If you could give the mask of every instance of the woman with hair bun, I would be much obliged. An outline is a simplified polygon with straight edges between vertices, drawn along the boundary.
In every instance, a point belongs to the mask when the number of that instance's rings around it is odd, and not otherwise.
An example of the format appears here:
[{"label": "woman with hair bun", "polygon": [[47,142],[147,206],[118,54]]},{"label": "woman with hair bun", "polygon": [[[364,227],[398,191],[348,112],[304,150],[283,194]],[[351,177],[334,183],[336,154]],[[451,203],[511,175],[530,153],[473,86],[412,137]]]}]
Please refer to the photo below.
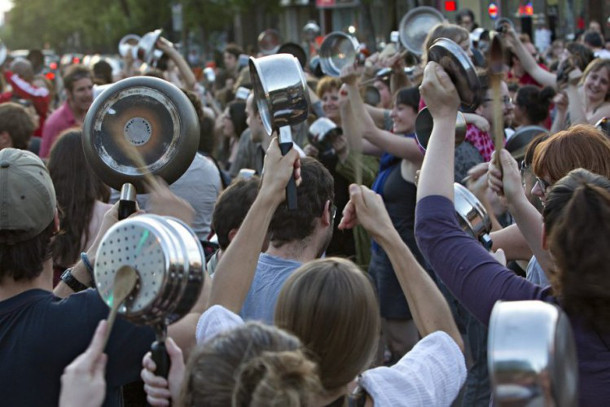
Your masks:
[{"label": "woman with hair bun", "polygon": [[549,109],[556,91],[550,87],[546,87],[542,89],[536,86],[530,85],[520,86],[516,93],[513,112],[515,123],[518,128],[524,126],[539,126],[549,128],[550,121],[548,121],[549,115]]}]

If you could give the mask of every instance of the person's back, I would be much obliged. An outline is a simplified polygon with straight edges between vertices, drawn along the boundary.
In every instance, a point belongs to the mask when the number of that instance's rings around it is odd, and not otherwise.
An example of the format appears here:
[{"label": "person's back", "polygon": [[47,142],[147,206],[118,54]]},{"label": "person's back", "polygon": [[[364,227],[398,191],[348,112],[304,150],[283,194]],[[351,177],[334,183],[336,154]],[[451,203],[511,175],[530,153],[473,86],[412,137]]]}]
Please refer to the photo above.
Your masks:
[{"label": "person's back", "polygon": [[[51,294],[52,267],[49,246],[52,235],[56,233],[58,223],[55,192],[47,169],[39,158],[27,151],[5,148],[0,153],[0,296],[0,383],[0,399],[4,405],[56,406],[59,398],[60,380],[64,367],[86,348],[99,320],[107,317],[108,309],[95,290],[86,290],[63,300]],[[118,320],[107,347],[108,361],[108,381],[106,406],[117,406],[121,404],[120,386],[137,379],[139,361],[154,339],[153,330],[147,327],[136,327],[123,320]]]},{"label": "person's back", "polygon": [[266,252],[260,255],[255,276],[251,287],[240,314],[246,320],[262,320],[271,324],[276,300],[284,281],[304,262],[320,257],[324,252],[332,236],[333,179],[329,172],[315,159],[303,158],[301,169],[302,183],[297,189],[298,210],[290,210],[284,202],[274,214],[269,230],[270,246]]}]

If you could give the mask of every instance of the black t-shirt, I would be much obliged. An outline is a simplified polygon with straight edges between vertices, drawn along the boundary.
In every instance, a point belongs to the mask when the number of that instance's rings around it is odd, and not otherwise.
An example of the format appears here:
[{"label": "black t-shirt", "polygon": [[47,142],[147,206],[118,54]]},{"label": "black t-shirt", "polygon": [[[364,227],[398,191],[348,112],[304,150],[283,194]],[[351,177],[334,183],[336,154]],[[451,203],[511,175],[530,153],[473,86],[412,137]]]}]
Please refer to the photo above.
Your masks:
[{"label": "black t-shirt", "polygon": [[[56,406],[59,400],[60,380],[64,368],[86,349],[100,320],[107,317],[109,309],[103,302],[96,291],[89,289],[62,299],[45,290],[34,289],[22,293],[0,303],[0,404],[8,406]],[[119,317],[115,323],[105,351],[108,356],[106,371],[107,392],[104,406],[121,406],[120,386],[138,380],[143,355],[148,351],[155,338],[152,328],[144,326],[137,326]]]}]

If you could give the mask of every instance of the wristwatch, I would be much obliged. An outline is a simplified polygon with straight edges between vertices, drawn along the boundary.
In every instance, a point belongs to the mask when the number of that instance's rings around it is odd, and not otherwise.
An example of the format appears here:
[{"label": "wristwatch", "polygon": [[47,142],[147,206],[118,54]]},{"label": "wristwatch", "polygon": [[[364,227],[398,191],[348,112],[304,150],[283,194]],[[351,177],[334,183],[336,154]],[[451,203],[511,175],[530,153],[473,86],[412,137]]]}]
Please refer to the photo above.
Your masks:
[{"label": "wristwatch", "polygon": [[62,274],[60,278],[63,282],[69,286],[74,292],[79,292],[87,289],[88,287],[76,279],[72,274],[72,268],[67,268]]}]

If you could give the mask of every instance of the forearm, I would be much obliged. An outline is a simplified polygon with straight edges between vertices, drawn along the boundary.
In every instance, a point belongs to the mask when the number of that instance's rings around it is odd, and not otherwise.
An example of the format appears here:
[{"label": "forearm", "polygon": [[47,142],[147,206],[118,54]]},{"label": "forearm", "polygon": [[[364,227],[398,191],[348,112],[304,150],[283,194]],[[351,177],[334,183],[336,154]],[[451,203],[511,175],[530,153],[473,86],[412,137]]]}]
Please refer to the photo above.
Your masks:
[{"label": "forearm", "polygon": [[220,305],[236,313],[240,311],[250,288],[255,273],[258,260],[267,232],[272,217],[279,203],[268,197],[261,191],[248,212],[237,234],[223,255],[216,269],[213,281],[213,287],[208,304],[208,308],[214,305]]},{"label": "forearm", "polygon": [[501,248],[504,252],[507,260],[529,260],[533,253],[527,241],[523,236],[516,223],[500,230],[491,232],[490,236],[492,240],[492,251],[496,251]]},{"label": "forearm", "polygon": [[547,272],[552,269],[552,261],[547,250],[544,249],[542,244],[543,232],[543,221],[542,217],[535,207],[528,202],[524,195],[518,197],[509,202],[509,211],[513,216],[518,227],[544,271]]},{"label": "forearm", "polygon": [[178,51],[172,48],[168,53],[168,55],[174,62],[180,73],[183,82],[185,86],[188,90],[194,90],[196,82],[196,78],[193,72],[187,62]]},{"label": "forearm", "polygon": [[463,351],[463,343],[460,334],[448,305],[445,299],[434,282],[426,272],[419,264],[409,249],[399,236],[395,229],[377,239],[387,254],[391,262],[407,301],[417,327],[422,336],[441,330],[449,334]]},{"label": "forearm", "polygon": [[556,75],[549,72],[541,68],[529,52],[524,47],[520,40],[516,39],[513,48],[514,53],[516,54],[526,72],[541,85],[544,86],[556,87]]},{"label": "forearm", "polygon": [[417,198],[418,202],[426,196],[435,195],[443,196],[453,201],[454,158],[455,142],[454,137],[457,112],[454,114],[449,114],[441,119],[434,122],[433,128],[428,147],[423,163],[418,184]]},{"label": "forearm", "polygon": [[566,91],[568,98],[568,109],[570,117],[570,123],[571,125],[587,123],[585,108],[585,102],[582,97],[577,85],[569,84]]}]

